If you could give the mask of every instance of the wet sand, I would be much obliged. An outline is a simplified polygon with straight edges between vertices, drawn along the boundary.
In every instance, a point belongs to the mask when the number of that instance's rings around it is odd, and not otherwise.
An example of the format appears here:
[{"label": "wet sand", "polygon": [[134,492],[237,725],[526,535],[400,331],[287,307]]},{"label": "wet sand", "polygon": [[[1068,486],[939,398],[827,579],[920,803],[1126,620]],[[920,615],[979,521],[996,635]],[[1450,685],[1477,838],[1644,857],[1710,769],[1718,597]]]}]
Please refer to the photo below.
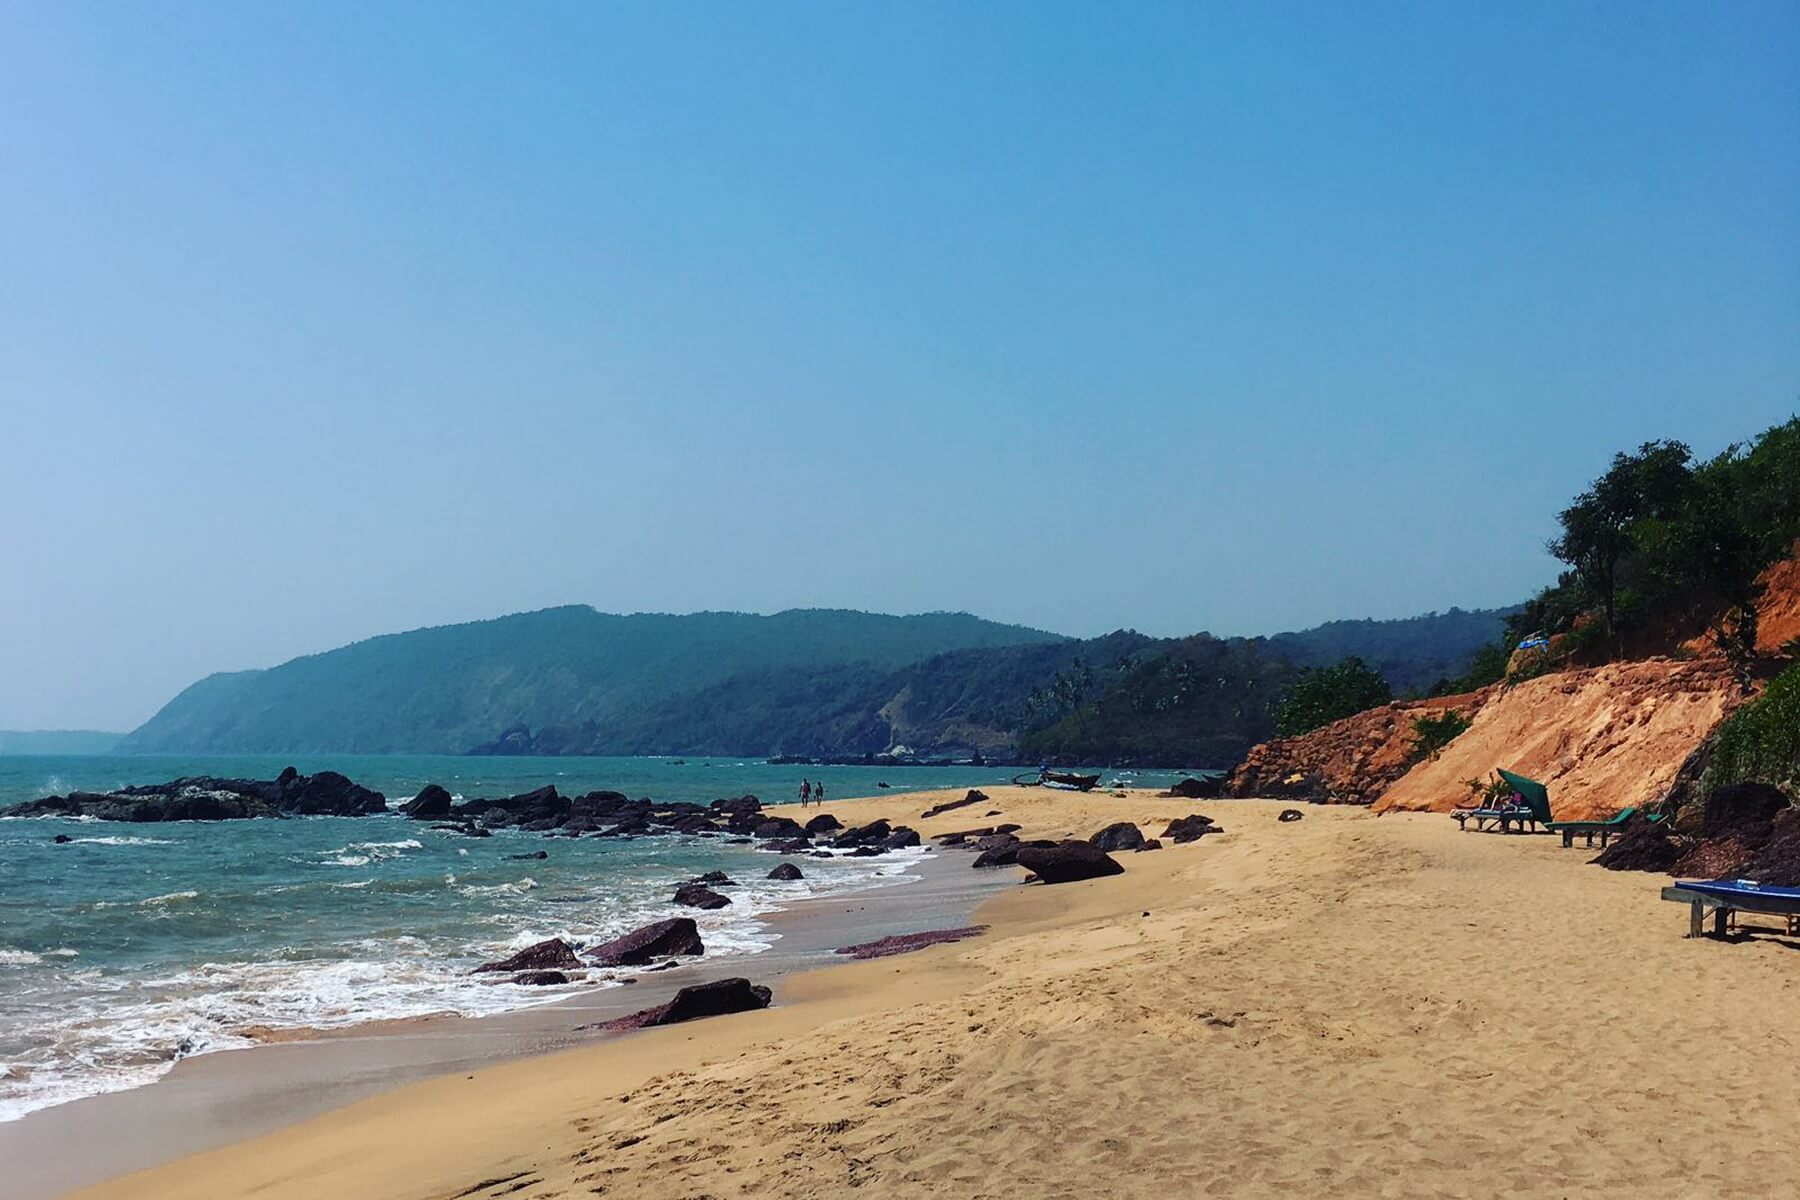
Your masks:
[{"label": "wet sand", "polygon": [[265,1045],[201,1055],[178,1063],[167,1075],[146,1087],[79,1100],[0,1124],[0,1196],[8,1200],[41,1200],[120,1175],[267,1133],[406,1083],[591,1043],[613,1036],[591,1026],[665,1001],[688,984],[737,975],[776,986],[784,976],[835,961],[835,949],[888,934],[965,924],[980,900],[1008,882],[989,872],[969,872],[966,860],[934,854],[907,869],[915,879],[849,894],[801,901],[762,919],[779,940],[762,954],[686,961],[676,969],[639,974],[635,984],[589,990],[534,1008],[468,1020],[452,1015],[383,1021],[326,1031],[272,1030]]}]

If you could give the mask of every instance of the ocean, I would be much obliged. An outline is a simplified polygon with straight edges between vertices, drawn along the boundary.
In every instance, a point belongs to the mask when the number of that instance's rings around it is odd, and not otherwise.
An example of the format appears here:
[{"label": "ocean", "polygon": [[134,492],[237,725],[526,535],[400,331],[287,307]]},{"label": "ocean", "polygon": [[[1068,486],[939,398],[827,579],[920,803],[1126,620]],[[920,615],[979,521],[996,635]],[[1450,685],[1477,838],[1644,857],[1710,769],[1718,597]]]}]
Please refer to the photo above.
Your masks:
[{"label": "ocean", "polygon": [[[148,1083],[185,1056],[252,1043],[253,1028],[318,1028],[443,1012],[482,1015],[553,1001],[575,989],[619,985],[623,972],[605,972],[566,987],[528,988],[469,973],[470,967],[551,936],[591,944],[679,911],[699,921],[709,960],[765,951],[775,937],[759,918],[797,900],[904,883],[926,847],[875,858],[805,859],[801,882],[764,879],[779,858],[751,847],[687,837],[550,839],[513,829],[475,840],[395,816],[127,824],[57,818],[0,820],[0,1122],[76,1098]],[[604,787],[668,802],[756,794],[767,804],[796,801],[802,778],[823,781],[828,798],[1004,783],[1015,768],[778,766],[729,758],[479,758],[434,756],[165,757],[0,757],[0,807],[41,796],[201,775],[272,778],[290,763],[305,773],[331,768],[383,793],[396,806],[433,781],[460,797],[512,795],[552,783],[568,795]],[[674,909],[673,885],[711,869],[736,879],[731,907],[714,912]],[[1121,779],[1143,787],[1173,781],[1177,773],[1159,771]]]}]

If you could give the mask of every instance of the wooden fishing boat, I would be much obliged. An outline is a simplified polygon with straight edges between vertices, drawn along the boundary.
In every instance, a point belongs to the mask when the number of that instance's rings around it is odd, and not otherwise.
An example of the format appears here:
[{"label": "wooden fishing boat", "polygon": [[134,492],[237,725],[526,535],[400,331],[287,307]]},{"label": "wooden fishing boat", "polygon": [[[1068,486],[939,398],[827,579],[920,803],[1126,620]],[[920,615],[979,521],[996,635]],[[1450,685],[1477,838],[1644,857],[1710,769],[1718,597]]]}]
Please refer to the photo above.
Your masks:
[{"label": "wooden fishing boat", "polygon": [[1042,768],[1035,779],[1024,779],[1025,772],[1013,778],[1013,783],[1025,786],[1039,785],[1057,789],[1084,792],[1090,791],[1098,785],[1102,776],[1098,774],[1088,775],[1066,772],[1057,772]]}]

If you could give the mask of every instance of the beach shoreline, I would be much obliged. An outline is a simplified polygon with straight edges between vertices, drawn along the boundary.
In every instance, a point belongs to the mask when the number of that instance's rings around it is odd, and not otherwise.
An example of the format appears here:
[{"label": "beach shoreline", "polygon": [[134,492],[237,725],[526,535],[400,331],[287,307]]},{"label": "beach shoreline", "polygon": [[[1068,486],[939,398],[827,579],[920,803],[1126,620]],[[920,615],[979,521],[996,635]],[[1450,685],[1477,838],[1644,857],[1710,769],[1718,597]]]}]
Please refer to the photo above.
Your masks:
[{"label": "beach shoreline", "polygon": [[[436,1076],[541,1055],[616,1037],[597,1025],[667,1000],[683,986],[740,975],[766,985],[831,962],[835,949],[885,935],[964,924],[979,901],[1006,882],[993,873],[968,871],[962,858],[930,853],[901,863],[889,881],[795,900],[754,918],[773,944],[758,953],[683,960],[674,968],[632,973],[632,985],[587,988],[544,1003],[474,1017],[456,1013],[378,1019],[347,1026],[242,1030],[258,1044],[185,1057],[160,1077],[138,1087],[92,1095],[0,1123],[0,1162],[7,1163],[7,1200],[40,1200],[182,1157],[260,1136],[372,1095]],[[768,854],[770,865],[790,860]]]},{"label": "beach shoreline", "polygon": [[[1150,837],[1189,811],[1211,815],[1226,831],[1154,853],[1122,855],[1124,875],[1072,884],[1005,888],[979,906],[985,936],[908,955],[795,974],[780,983],[772,1009],[647,1032],[397,1088],[262,1136],[82,1191],[87,1200],[338,1195],[403,1200],[453,1196],[833,1196],[864,1186],[883,1196],[1120,1195],[1561,1195],[1776,1194],[1791,1175],[1784,1121],[1800,1094],[1784,1053],[1786,1012],[1795,992],[1793,949],[1777,938],[1730,945],[1682,939],[1684,916],[1659,900],[1660,878],[1599,870],[1551,837],[1460,834],[1445,816],[1306,806],[1299,821],[1279,821],[1284,804],[996,789],[991,807],[918,819],[923,796],[838,804],[848,817],[903,816],[928,836],[1006,818],[1036,836],[1090,835],[1115,820],[1135,820]],[[1682,1137],[1683,1098],[1725,1087],[1745,1101],[1728,1126]]]}]

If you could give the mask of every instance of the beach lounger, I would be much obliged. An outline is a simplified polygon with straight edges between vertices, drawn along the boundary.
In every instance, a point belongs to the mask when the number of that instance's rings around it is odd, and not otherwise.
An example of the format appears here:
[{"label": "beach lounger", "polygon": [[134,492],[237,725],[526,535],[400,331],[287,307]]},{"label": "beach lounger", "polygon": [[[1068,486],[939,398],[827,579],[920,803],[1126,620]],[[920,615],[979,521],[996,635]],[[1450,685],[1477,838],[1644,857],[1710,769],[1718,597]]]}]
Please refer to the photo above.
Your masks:
[{"label": "beach lounger", "polygon": [[[1619,831],[1638,810],[1634,807],[1628,807],[1609,819],[1602,821],[1597,820],[1583,821],[1554,821],[1546,823],[1546,829],[1561,835],[1563,848],[1572,846],[1574,837],[1578,835],[1585,836],[1587,846],[1592,847],[1596,834],[1600,839],[1600,844],[1604,848],[1612,834]],[[1651,820],[1660,820],[1660,815],[1650,817]]]},{"label": "beach lounger", "polygon": [[1453,810],[1451,814],[1465,832],[1469,819],[1475,821],[1477,831],[1482,831],[1492,824],[1502,832],[1511,832],[1515,826],[1521,831],[1541,825],[1549,826],[1552,819],[1547,789],[1541,783],[1505,770],[1497,770],[1502,779],[1515,790],[1515,803],[1472,809]]},{"label": "beach lounger", "polygon": [[1664,900],[1690,904],[1690,937],[1703,936],[1706,912],[1713,913],[1713,936],[1725,936],[1738,912],[1746,912],[1782,916],[1789,935],[1800,933],[1800,888],[1778,887],[1745,880],[1684,881],[1662,889],[1661,896]]}]

